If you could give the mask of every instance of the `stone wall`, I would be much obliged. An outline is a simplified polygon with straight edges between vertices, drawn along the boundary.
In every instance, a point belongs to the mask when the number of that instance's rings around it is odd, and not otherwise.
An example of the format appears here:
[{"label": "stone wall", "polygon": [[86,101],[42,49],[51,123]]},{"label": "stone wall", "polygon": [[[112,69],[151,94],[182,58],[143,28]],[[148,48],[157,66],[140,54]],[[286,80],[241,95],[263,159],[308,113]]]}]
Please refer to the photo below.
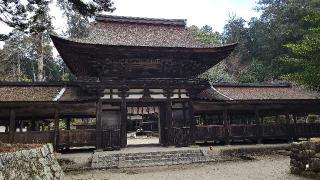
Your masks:
[{"label": "stone wall", "polygon": [[37,179],[41,180],[54,179],[64,179],[64,174],[62,170],[54,156],[53,152],[53,148],[51,144],[47,144],[35,149],[16,151],[17,152],[0,153],[0,179],[4,179],[8,180],[13,179]]},{"label": "stone wall", "polygon": [[292,143],[291,146],[290,163],[291,169],[290,167],[291,173],[306,176],[319,178],[320,176],[320,143],[312,142],[300,142],[298,143]]}]

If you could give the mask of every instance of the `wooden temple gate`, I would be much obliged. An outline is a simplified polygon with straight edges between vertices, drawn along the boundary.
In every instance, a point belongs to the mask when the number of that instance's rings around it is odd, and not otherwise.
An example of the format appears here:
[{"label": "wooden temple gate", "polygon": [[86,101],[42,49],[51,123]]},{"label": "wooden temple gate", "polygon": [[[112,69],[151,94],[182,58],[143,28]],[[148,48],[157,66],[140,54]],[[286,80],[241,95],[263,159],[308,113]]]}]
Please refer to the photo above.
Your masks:
[{"label": "wooden temple gate", "polygon": [[192,143],[191,131],[192,121],[194,120],[190,103],[186,90],[181,89],[171,90],[170,91],[159,88],[145,88],[141,89],[127,88],[123,89],[117,88],[104,88],[105,90],[97,104],[97,126],[96,147],[100,149],[117,149],[126,147],[127,143],[127,133],[126,129],[127,125],[127,110],[128,104],[137,104],[141,106],[144,104],[153,104],[160,107],[160,144],[167,146],[175,145],[176,146],[187,146]]}]

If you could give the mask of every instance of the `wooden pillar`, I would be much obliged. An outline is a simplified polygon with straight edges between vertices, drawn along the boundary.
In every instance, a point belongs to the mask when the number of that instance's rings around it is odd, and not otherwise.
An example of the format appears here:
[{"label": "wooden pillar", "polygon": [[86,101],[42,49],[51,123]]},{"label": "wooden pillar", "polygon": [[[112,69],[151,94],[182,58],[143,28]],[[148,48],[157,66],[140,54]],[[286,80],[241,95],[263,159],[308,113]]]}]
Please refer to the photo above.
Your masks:
[{"label": "wooden pillar", "polygon": [[297,132],[296,134],[297,130],[296,131],[297,127],[297,116],[295,113],[293,116],[294,120],[293,131],[293,135],[292,133],[293,138],[297,138]]},{"label": "wooden pillar", "polygon": [[195,135],[196,127],[197,123],[195,118],[194,117],[194,111],[192,101],[190,101],[188,102],[189,112],[190,128],[190,132],[191,130],[190,134],[191,138],[190,136],[190,144],[195,144]]},{"label": "wooden pillar", "polygon": [[121,108],[121,125],[120,123],[121,129],[120,135],[121,141],[121,147],[126,147],[127,143],[127,132],[126,128],[127,124],[127,111],[126,96],[126,92],[127,94],[126,90],[122,90],[121,95],[121,105],[120,110]]},{"label": "wooden pillar", "polygon": [[228,113],[228,111],[226,108],[223,112],[223,122],[225,133],[225,138],[224,136],[225,142],[225,144],[229,145],[230,143],[230,121]]},{"label": "wooden pillar", "polygon": [[35,125],[36,127],[35,123],[35,119],[32,118],[31,123],[30,131],[31,129],[31,131],[35,131]]},{"label": "wooden pillar", "polygon": [[172,136],[172,131],[171,133],[172,129],[172,103],[171,99],[167,99],[166,104],[166,127],[167,139],[166,137],[167,142],[166,142],[168,146],[173,145],[174,145],[174,140]]},{"label": "wooden pillar", "polygon": [[259,114],[259,110],[257,109],[255,109],[255,113],[256,127],[256,133],[257,143],[260,144],[262,143],[263,133],[263,129],[261,119],[262,119]]},{"label": "wooden pillar", "polygon": [[45,126],[43,122],[42,121],[41,127],[41,131],[45,131]]},{"label": "wooden pillar", "polygon": [[56,110],[54,116],[54,146],[55,150],[58,150],[59,140],[59,114],[58,110]]},{"label": "wooden pillar", "polygon": [[10,137],[9,141],[10,143],[14,143],[14,138],[16,130],[16,115],[14,110],[12,108],[10,111],[10,118],[9,133],[9,137]]},{"label": "wooden pillar", "polygon": [[71,118],[67,118],[66,121],[66,129],[68,130],[72,129],[70,128],[71,122]]},{"label": "wooden pillar", "polygon": [[23,120],[20,120],[19,123],[19,132],[22,132],[23,130]]},{"label": "wooden pillar", "polygon": [[291,123],[290,122],[290,118],[289,113],[286,109],[285,113],[286,121],[287,137],[287,139],[290,143],[292,140],[292,130],[290,125]]},{"label": "wooden pillar", "polygon": [[98,149],[102,149],[102,121],[101,117],[102,107],[102,102],[100,98],[99,99],[97,102],[96,109],[96,148]]}]

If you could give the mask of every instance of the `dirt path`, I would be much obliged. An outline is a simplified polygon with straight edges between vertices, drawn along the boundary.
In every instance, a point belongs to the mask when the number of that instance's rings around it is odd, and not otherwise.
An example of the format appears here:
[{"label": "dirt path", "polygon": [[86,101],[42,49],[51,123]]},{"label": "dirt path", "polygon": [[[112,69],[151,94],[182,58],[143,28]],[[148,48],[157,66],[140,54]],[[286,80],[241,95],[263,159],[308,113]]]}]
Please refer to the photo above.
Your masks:
[{"label": "dirt path", "polygon": [[97,170],[78,172],[71,172],[67,173],[68,179],[99,179],[120,180],[124,179],[129,180],[145,179],[168,180],[180,180],[178,179],[187,180],[192,179],[206,180],[221,179],[225,180],[232,179],[236,180],[259,179],[265,179],[272,180],[270,179],[283,180],[287,179],[294,180],[298,180],[302,178],[289,174],[289,158],[282,156],[269,156],[267,157],[260,157],[253,161],[229,162],[216,163],[183,165],[175,166],[156,167],[144,168],[121,169],[115,170]]}]

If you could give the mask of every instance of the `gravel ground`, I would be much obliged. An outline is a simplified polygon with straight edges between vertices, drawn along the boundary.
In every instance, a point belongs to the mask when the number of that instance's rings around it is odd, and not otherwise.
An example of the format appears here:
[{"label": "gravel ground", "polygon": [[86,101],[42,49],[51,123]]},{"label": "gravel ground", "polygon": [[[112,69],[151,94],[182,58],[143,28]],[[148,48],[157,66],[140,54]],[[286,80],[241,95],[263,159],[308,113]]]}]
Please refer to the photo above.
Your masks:
[{"label": "gravel ground", "polygon": [[67,179],[99,179],[120,180],[124,179],[129,180],[145,179],[166,180],[166,179],[175,180],[184,179],[182,180],[195,179],[207,180],[220,179],[226,180],[230,179],[239,180],[255,179],[253,180],[264,179],[272,180],[270,179],[282,180],[286,179],[295,180],[304,179],[290,174],[289,171],[289,158],[284,156],[265,156],[263,157],[259,157],[255,160],[251,161],[223,162],[219,163],[197,164],[159,167],[139,168],[122,169],[112,170],[96,170],[76,172],[71,172],[67,173]]}]

